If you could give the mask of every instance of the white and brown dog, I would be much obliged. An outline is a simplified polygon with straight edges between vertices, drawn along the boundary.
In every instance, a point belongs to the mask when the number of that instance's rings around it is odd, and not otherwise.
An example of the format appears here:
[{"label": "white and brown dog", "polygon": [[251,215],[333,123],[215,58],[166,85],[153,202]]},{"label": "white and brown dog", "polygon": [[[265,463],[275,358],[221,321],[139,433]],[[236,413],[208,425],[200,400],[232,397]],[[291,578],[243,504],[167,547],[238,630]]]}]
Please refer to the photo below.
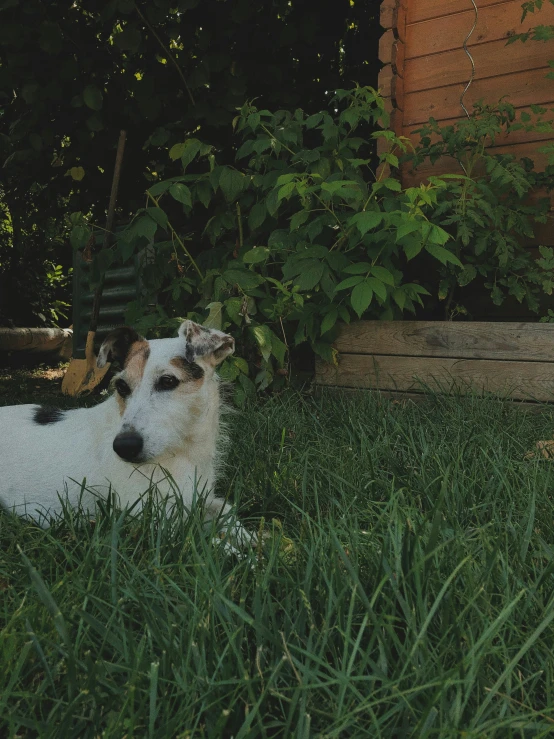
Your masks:
[{"label": "white and brown dog", "polygon": [[233,337],[185,320],[175,338],[147,341],[130,328],[120,328],[109,334],[99,350],[98,367],[116,359],[123,369],[114,379],[115,393],[96,407],[66,411],[34,405],[0,406],[0,506],[46,523],[46,515],[61,513],[63,502],[93,510],[95,497],[105,498],[112,490],[122,507],[133,506],[135,511],[141,507],[141,496],[153,487],[163,496],[179,494],[188,509],[198,493],[204,495],[206,516],[213,519],[230,508],[213,494],[220,447],[220,397],[215,367],[235,349]]}]

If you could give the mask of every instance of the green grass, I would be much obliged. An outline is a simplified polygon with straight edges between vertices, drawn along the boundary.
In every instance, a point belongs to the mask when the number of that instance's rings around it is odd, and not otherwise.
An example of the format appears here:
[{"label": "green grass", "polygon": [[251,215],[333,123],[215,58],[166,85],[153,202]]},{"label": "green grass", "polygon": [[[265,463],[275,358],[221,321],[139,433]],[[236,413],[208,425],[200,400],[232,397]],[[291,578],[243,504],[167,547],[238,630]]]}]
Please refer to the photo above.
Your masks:
[{"label": "green grass", "polygon": [[228,553],[202,524],[198,510],[188,520],[179,509],[168,517],[155,505],[138,519],[104,505],[93,524],[69,512],[46,531],[7,515],[0,516],[0,735],[12,737],[338,737],[546,737],[554,735],[554,466],[547,461],[522,459],[537,440],[553,436],[552,412],[532,416],[498,400],[429,398],[423,405],[394,404],[371,395],[311,399],[292,393],[231,416],[232,441],[221,494],[236,502],[246,524],[270,532],[263,546],[239,557]]}]

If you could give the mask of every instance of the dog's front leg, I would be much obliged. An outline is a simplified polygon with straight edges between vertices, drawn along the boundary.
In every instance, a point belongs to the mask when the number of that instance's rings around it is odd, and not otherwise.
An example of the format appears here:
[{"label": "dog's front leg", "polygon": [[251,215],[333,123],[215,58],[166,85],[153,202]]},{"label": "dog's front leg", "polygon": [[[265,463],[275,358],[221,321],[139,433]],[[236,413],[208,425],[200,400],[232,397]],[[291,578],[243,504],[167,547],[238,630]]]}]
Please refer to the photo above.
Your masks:
[{"label": "dog's front leg", "polygon": [[257,542],[256,534],[249,532],[241,523],[238,519],[234,507],[217,498],[213,498],[206,501],[204,510],[206,521],[216,521],[220,537],[226,540],[233,546],[235,545],[244,548],[256,546]]}]

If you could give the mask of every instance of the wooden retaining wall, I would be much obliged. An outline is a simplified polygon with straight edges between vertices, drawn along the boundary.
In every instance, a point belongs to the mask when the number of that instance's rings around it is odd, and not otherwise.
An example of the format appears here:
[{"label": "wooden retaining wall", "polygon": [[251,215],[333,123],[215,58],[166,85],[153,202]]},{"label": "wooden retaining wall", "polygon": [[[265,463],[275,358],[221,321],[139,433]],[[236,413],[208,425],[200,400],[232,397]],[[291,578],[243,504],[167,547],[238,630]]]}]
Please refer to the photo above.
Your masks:
[{"label": "wooden retaining wall", "polygon": [[519,400],[554,401],[554,324],[471,322],[384,321],[361,321],[343,327],[334,345],[339,352],[338,366],[321,361],[316,363],[316,383],[321,386],[337,386],[345,388],[362,388],[401,393],[422,393],[425,388],[440,392],[492,392]]},{"label": "wooden retaining wall", "polygon": [[[473,26],[475,15],[471,0],[383,0],[381,8],[381,25],[386,29],[380,43],[380,59],[385,65],[380,74],[379,85],[392,113],[392,124],[397,134],[417,139],[412,133],[432,116],[442,125],[451,124],[465,115],[460,105],[460,97],[471,76],[471,63],[463,48],[463,41]],[[478,7],[478,24],[467,44],[475,63],[475,78],[464,99],[465,106],[471,113],[473,103],[481,99],[488,103],[495,103],[504,96],[521,112],[535,103],[554,109],[554,80],[546,80],[549,59],[554,59],[554,42],[517,42],[506,48],[508,37],[538,25],[554,25],[554,6],[547,1],[540,12],[528,15],[522,25],[522,0],[475,0]],[[537,167],[544,165],[545,157],[536,150],[553,138],[551,134],[516,131],[497,143],[491,150],[533,158]],[[424,164],[415,173],[405,169],[402,173],[403,185],[408,186],[419,183],[431,174],[461,171],[455,159],[446,158],[434,165]],[[554,230],[551,226],[539,235],[541,243],[554,244]]]}]

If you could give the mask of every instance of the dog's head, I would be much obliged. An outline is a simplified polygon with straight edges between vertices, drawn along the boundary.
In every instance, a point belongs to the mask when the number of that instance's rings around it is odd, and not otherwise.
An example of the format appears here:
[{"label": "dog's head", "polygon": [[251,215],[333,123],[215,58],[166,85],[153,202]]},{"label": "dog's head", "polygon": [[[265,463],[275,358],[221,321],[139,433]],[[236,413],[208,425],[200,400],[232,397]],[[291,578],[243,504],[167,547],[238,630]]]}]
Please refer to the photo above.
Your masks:
[{"label": "dog's head", "polygon": [[102,368],[108,361],[117,361],[122,369],[114,379],[114,384],[121,417],[121,427],[113,442],[114,451],[124,460],[135,463],[153,461],[177,454],[193,442],[199,433],[216,433],[219,398],[214,374],[215,368],[223,359],[234,351],[234,341],[232,337],[218,330],[205,328],[191,321],[183,321],[176,338],[147,341],[130,327],[118,328],[107,336],[99,351],[97,365]]}]

